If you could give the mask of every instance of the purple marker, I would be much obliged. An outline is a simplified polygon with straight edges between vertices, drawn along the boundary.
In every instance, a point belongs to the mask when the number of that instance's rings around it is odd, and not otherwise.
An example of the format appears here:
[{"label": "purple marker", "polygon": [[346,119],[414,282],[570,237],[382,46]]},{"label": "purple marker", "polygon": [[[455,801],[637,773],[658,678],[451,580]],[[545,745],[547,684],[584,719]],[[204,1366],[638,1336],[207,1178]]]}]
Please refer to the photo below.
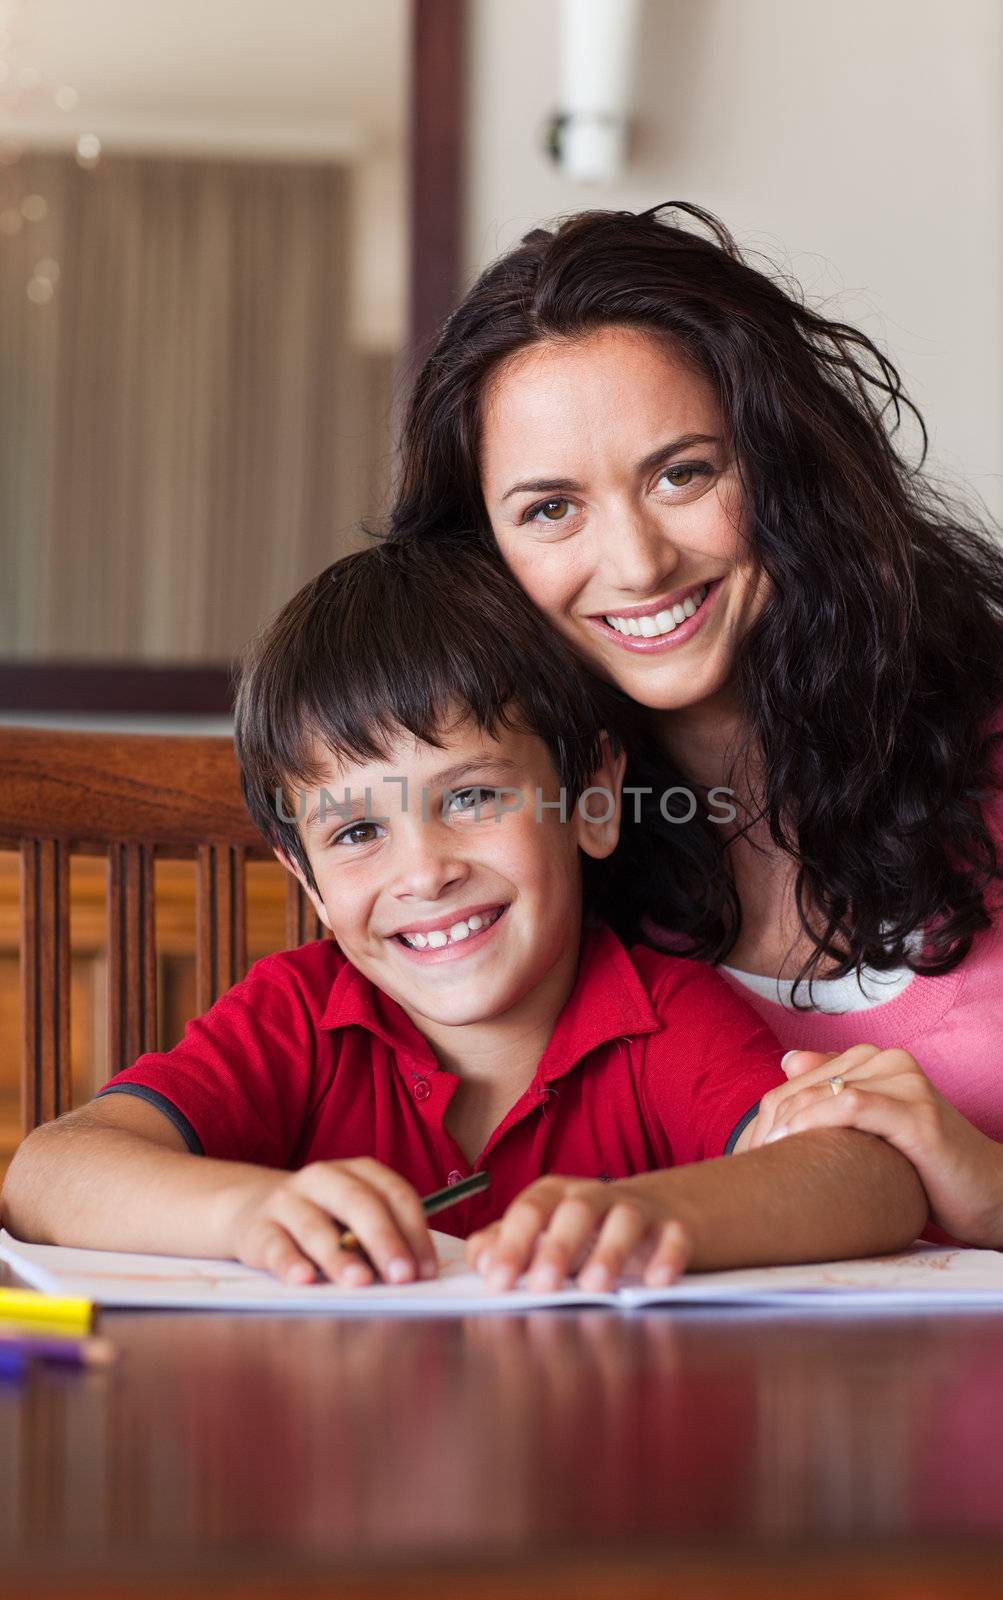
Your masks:
[{"label": "purple marker", "polygon": [[9,1356],[19,1356],[25,1361],[36,1358],[46,1361],[85,1367],[110,1365],[116,1358],[117,1351],[110,1340],[99,1338],[87,1338],[79,1339],[57,1335],[36,1334],[25,1331],[11,1331],[0,1326],[0,1361]]},{"label": "purple marker", "polygon": [[0,1379],[22,1377],[27,1369],[30,1358],[28,1353],[16,1346],[0,1343]]}]

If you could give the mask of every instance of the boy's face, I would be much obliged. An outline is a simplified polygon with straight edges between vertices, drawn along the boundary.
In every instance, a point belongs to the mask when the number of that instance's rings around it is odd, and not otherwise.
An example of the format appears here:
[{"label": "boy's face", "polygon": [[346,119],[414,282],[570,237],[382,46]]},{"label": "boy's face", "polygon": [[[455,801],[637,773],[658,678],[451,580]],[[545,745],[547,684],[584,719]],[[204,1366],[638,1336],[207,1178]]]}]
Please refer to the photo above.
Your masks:
[{"label": "boy's face", "polygon": [[[559,800],[559,781],[545,743],[535,734],[501,727],[492,739],[468,719],[442,734],[442,749],[403,733],[385,761],[341,764],[329,757],[321,785],[307,793],[299,827],[320,892],[309,897],[346,957],[382,990],[397,1000],[415,1022],[456,1026],[502,1017],[539,989],[576,970],[582,916],[580,848],[599,858],[611,853],[618,837],[624,757],[606,759],[591,781],[614,797],[615,809],[603,794],[566,809],[568,822],[545,802]],[[318,816],[322,789],[327,791],[326,816]]]}]

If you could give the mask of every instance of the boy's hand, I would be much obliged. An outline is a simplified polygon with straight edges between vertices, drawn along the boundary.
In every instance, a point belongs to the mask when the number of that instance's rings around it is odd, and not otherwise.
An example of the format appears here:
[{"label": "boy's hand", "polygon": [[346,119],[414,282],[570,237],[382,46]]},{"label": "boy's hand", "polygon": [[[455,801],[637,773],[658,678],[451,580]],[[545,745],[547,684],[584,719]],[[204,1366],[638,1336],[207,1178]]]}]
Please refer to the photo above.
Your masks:
[{"label": "boy's hand", "polygon": [[[313,1282],[319,1273],[334,1283],[352,1287],[372,1283],[375,1271],[385,1282],[397,1284],[438,1275],[438,1262],[417,1192],[404,1178],[371,1158],[316,1162],[293,1173],[269,1175],[241,1205],[233,1225],[233,1254],[248,1266],[266,1269],[292,1285]],[[373,1267],[357,1252],[339,1248],[339,1238],[347,1228],[354,1232]]]},{"label": "boy's hand", "polygon": [[[786,1055],[783,1065],[790,1081],[764,1096],[748,1148],[753,1149],[789,1134],[822,1127],[850,1127],[883,1137],[914,1164],[930,1202],[932,1222],[967,1244],[999,1249],[1003,1244],[1003,1147],[977,1130],[934,1087],[910,1053],[861,1044],[838,1055],[800,1050]],[[843,1078],[843,1089],[834,1094],[830,1079]]]},{"label": "boy's hand", "polygon": [[486,1278],[490,1289],[502,1291],[512,1288],[520,1276],[528,1272],[527,1286],[536,1293],[557,1290],[568,1276],[576,1274],[579,1287],[596,1293],[612,1289],[628,1266],[642,1271],[644,1284],[658,1288],[674,1282],[685,1271],[691,1248],[687,1231],[658,1198],[630,1187],[631,1180],[613,1182],[551,1176],[536,1181],[517,1197],[500,1220],[467,1240],[467,1263]]}]

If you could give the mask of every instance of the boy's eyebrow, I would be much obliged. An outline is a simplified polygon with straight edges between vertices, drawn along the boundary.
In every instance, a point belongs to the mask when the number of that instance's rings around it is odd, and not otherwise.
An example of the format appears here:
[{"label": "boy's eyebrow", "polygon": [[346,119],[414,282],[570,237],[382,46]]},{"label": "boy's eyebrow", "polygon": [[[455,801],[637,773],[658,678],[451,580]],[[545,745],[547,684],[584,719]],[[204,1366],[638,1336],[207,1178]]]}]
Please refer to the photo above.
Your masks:
[{"label": "boy's eyebrow", "polygon": [[[323,823],[327,825],[333,816],[343,823],[366,815],[368,808],[364,797],[352,798],[346,807],[344,803],[344,785],[332,789],[322,784],[321,789],[328,799],[321,798],[304,819],[303,826],[306,831],[316,826],[321,819],[321,806],[325,807]],[[455,764],[432,775],[427,781],[427,785],[434,788],[443,787],[450,788],[471,772],[489,767],[507,774],[519,774],[524,770],[516,761],[489,753]],[[401,782],[399,777],[396,781],[399,791]],[[370,797],[375,798],[371,788]]]},{"label": "boy's eyebrow", "polygon": [[[700,444],[721,444],[721,437],[691,433],[679,437],[654,450],[635,464],[635,471],[642,475],[682,451]],[[577,492],[583,488],[579,480],[566,479],[540,479],[521,481],[510,487],[501,498],[503,501],[518,492]]]},{"label": "boy's eyebrow", "polygon": [[480,768],[491,767],[509,774],[518,774],[524,769],[516,762],[508,758],[497,756],[490,753],[485,753],[470,760],[462,762],[433,774],[429,781],[433,787],[450,787],[472,771]]},{"label": "boy's eyebrow", "polygon": [[367,816],[371,809],[367,804],[364,797],[350,799],[347,804],[344,799],[344,785],[340,790],[321,785],[321,797],[305,818],[303,825],[304,829],[309,830],[322,822],[326,828],[334,817],[341,823],[361,819]]}]

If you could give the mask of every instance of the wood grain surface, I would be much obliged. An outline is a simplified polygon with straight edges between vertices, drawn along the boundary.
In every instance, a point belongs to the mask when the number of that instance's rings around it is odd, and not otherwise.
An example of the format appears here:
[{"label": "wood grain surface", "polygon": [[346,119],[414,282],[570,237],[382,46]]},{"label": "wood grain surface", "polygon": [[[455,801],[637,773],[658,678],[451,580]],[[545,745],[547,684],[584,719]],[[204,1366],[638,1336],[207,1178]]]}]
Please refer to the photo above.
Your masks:
[{"label": "wood grain surface", "polygon": [[123,1350],[117,1370],[82,1374],[39,1372],[25,1385],[0,1387],[0,1588],[4,1594],[86,1595],[381,1596],[711,1597],[997,1597],[1003,1585],[1003,1317],[996,1315],[820,1317],[737,1311],[624,1314],[596,1311],[417,1320],[109,1312],[100,1326]]},{"label": "wood grain surface", "polygon": [[231,738],[75,732],[3,726],[0,731],[3,782],[0,791],[0,846],[16,849],[30,821],[36,834],[63,839],[77,853],[103,854],[110,841],[156,842],[165,856],[186,848],[191,853],[210,838],[242,846],[250,856],[265,859],[271,852],[244,808]]}]

